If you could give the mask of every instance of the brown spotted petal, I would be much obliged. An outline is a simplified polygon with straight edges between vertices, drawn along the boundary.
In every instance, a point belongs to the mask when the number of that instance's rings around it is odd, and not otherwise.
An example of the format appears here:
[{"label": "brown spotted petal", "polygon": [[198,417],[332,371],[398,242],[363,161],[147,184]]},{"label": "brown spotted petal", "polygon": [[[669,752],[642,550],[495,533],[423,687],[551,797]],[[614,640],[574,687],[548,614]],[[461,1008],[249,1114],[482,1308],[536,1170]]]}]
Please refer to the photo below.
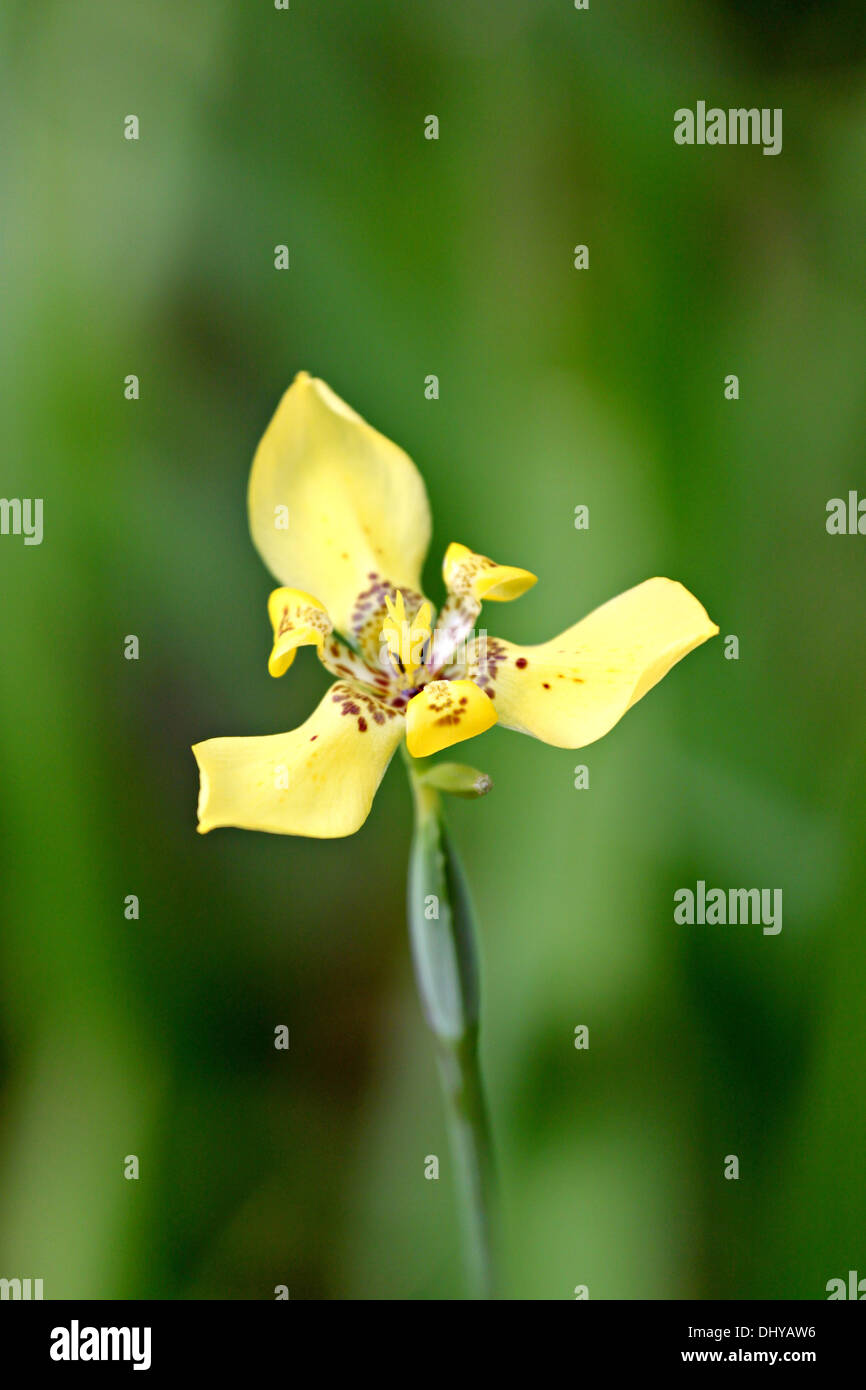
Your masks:
[{"label": "brown spotted petal", "polygon": [[331,621],[325,608],[316,598],[302,591],[284,587],[273,590],[268,601],[268,611],[273,630],[273,645],[268,664],[269,673],[276,678],[282,676],[292,665],[299,647],[306,645],[315,645],[321,655],[325,640],[331,632]]},{"label": "brown spotted petal", "polygon": [[352,834],[365,822],[378,787],[405,729],[405,719],[393,707],[351,682],[341,680],[332,685],[307,721],[291,732],[260,737],[212,738],[192,748],[200,769],[199,832],[226,826],[327,839]]},{"label": "brown spotted petal", "polygon": [[406,713],[408,751],[413,757],[422,758],[482,733],[497,722],[497,714],[493,703],[473,681],[463,680],[433,680],[409,701]]},{"label": "brown spotted petal", "polygon": [[502,565],[486,556],[472,551],[460,543],[454,542],[449,545],[443,560],[443,576],[449,593],[480,602],[509,602],[517,599],[537,582],[537,576],[519,567]]},{"label": "brown spotted petal", "polygon": [[578,748],[599,739],[685,655],[719,631],[697,599],[679,583],[663,578],[653,578],[613,599],[557,637],[537,646],[521,647],[493,638],[470,645],[469,673],[494,701],[501,724],[559,747]]},{"label": "brown spotted petal", "polygon": [[472,551],[462,544],[454,542],[449,545],[443,560],[443,575],[449,595],[439,617],[434,638],[431,667],[434,672],[463,661],[463,648],[474,635],[474,629],[484,601],[509,602],[519,597],[536,583],[536,576],[522,568],[501,565],[487,556]]}]

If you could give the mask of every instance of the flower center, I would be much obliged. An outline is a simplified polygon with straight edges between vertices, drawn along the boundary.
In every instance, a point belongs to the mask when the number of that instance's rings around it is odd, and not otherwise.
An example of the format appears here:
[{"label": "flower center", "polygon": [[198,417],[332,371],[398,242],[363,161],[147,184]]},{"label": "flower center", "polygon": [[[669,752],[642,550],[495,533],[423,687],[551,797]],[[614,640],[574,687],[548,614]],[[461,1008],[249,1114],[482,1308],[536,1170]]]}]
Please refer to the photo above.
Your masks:
[{"label": "flower center", "polygon": [[406,616],[403,592],[397,591],[394,601],[386,595],[387,616],[383,620],[381,639],[387,649],[392,667],[398,675],[403,686],[410,687],[415,684],[415,673],[425,664],[432,638],[430,622],[432,611],[430,603],[424,600],[410,621]]}]

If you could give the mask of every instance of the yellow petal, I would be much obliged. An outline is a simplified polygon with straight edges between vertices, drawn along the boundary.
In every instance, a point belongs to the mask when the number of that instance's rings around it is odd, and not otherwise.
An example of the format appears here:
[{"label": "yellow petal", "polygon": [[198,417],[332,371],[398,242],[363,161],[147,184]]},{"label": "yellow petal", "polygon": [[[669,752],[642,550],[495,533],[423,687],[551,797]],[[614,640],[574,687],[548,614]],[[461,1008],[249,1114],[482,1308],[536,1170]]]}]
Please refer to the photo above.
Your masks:
[{"label": "yellow petal", "polygon": [[459,596],[469,596],[478,601],[496,601],[507,602],[518,598],[537,582],[537,577],[528,571],[516,567],[500,565],[487,557],[473,552],[460,543],[451,543],[446,551],[443,562],[443,576],[449,592]]},{"label": "yellow petal", "polygon": [[492,701],[472,680],[463,679],[452,681],[432,681],[408,702],[406,713],[408,751],[414,758],[425,757],[483,732],[497,722],[497,713]]},{"label": "yellow petal", "polygon": [[307,721],[291,732],[261,737],[214,738],[193,746],[200,773],[199,833],[226,826],[319,838],[339,837],[354,833],[365,822],[381,779],[404,732],[404,718],[351,682],[336,682]]},{"label": "yellow petal", "polygon": [[319,601],[303,591],[286,588],[278,588],[271,593],[268,600],[268,611],[274,634],[273,648],[268,663],[269,673],[276,678],[283,675],[293,662],[298,647],[305,645],[316,645],[321,656],[325,636],[330,634],[332,627],[327,611]]},{"label": "yellow petal", "polygon": [[475,643],[469,670],[481,687],[492,692],[501,724],[562,748],[578,748],[599,739],[685,655],[719,631],[702,606],[681,584],[664,578],[652,578],[612,600],[554,639],[536,646],[521,647],[492,638]]},{"label": "yellow petal", "polygon": [[283,397],[259,445],[249,480],[248,503],[251,533],[262,558],[281,583],[318,595],[338,629],[349,636],[356,597],[378,579],[415,593],[431,533],[429,507],[423,481],[409,457],[347,406],[325,383],[301,372]]}]

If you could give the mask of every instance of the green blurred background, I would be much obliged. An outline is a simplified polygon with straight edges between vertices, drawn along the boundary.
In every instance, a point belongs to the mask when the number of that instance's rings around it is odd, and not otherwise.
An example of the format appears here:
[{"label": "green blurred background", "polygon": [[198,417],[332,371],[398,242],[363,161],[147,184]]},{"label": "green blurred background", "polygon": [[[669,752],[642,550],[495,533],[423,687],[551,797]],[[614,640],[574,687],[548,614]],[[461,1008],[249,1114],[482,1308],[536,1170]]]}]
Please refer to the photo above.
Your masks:
[{"label": "green blurred background", "polygon": [[[426,479],[436,520],[426,588],[438,599],[440,554],[452,538],[541,576],[527,598],[484,615],[500,636],[542,641],[616,593],[658,572],[684,581],[741,649],[729,662],[719,639],[692,655],[601,744],[571,754],[495,729],[466,754],[494,777],[493,795],[450,814],[481,915],[484,965],[483,1046],[504,1195],[506,1293],[564,1300],[585,1283],[592,1298],[823,1297],[827,1280],[866,1267],[864,716],[864,538],[826,535],[826,500],[864,487],[866,52],[859,4],[592,3],[581,13],[567,0],[380,0],[375,4],[100,0],[7,4],[2,7],[2,495],[44,497],[43,546],[0,537],[0,964],[0,1276],[43,1277],[46,1297],[273,1298],[444,1298],[462,1293],[450,1165],[434,1063],[411,979],[403,906],[410,800],[396,762],[362,831],[349,841],[309,842],[232,831],[196,836],[193,742],[213,735],[271,733],[301,722],[326,684],[317,662],[302,657],[284,682],[268,678],[267,575],[246,533],[245,486],[256,442],[296,370],[312,370],[414,457]],[[696,103],[784,108],[784,153],[674,145],[673,110]],[[784,931],[673,925],[673,891],[696,882],[784,889]],[[425,1155],[441,1156],[441,1181],[423,1179]],[[589,244],[590,270],[572,268],[574,244]],[[290,1052],[272,1047],[277,1023],[291,1027]],[[723,378],[739,374],[741,400],[724,400]],[[140,661],[123,660],[123,638],[139,635]],[[141,400],[124,400],[126,374],[140,375]],[[423,139],[426,114],[441,119],[439,142]],[[590,530],[573,529],[576,504],[590,506]],[[272,267],[278,243],[290,246],[291,270]],[[128,113],[141,121],[138,143],[122,139]],[[576,764],[590,767],[590,790],[573,789]],[[441,399],[424,399],[426,374],[440,376]],[[740,1156],[740,1181],[722,1177],[729,1153]],[[139,1182],[122,1177],[129,1153],[140,1156]],[[572,1046],[579,1023],[590,1026],[590,1051]],[[123,918],[130,893],[140,895],[141,920]]]}]

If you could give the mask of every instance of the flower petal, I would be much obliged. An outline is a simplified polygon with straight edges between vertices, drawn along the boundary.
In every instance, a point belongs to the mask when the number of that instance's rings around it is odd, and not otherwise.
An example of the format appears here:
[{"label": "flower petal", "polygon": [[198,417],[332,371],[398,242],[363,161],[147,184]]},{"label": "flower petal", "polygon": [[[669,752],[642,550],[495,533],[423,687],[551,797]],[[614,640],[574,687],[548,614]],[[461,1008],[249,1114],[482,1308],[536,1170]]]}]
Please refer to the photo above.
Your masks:
[{"label": "flower petal", "polygon": [[454,663],[459,649],[465,644],[481,611],[483,601],[509,602],[519,597],[537,582],[537,577],[528,571],[512,566],[502,566],[487,557],[471,551],[464,545],[455,542],[450,544],[443,559],[443,577],[449,592],[436,624],[430,662],[433,670],[438,671]]},{"label": "flower petal", "polygon": [[316,594],[328,610],[337,629],[348,635],[356,597],[375,577],[412,592],[418,590],[430,533],[429,506],[422,478],[407,455],[347,406],[325,383],[301,372],[283,397],[259,445],[249,480],[248,503],[251,533],[262,558],[281,583]]},{"label": "flower petal", "polygon": [[409,701],[406,712],[408,750],[412,757],[426,757],[485,731],[497,722],[497,712],[492,702],[473,681],[464,679],[452,681],[432,681]]},{"label": "flower petal", "polygon": [[484,556],[471,551],[464,545],[454,542],[449,545],[443,560],[443,576],[449,593],[472,598],[480,602],[487,601],[509,602],[519,597],[537,582],[537,576],[526,570],[512,566],[503,566]]},{"label": "flower petal", "polygon": [[226,826],[319,838],[339,837],[354,833],[365,822],[381,779],[404,732],[405,722],[393,709],[349,681],[335,683],[306,722],[291,732],[261,737],[214,738],[193,746],[200,772],[199,833]]},{"label": "flower petal", "polygon": [[275,677],[282,676],[289,668],[294,660],[298,646],[315,645],[321,657],[325,638],[332,632],[332,625],[327,611],[319,601],[303,591],[286,588],[278,588],[271,593],[268,600],[268,611],[274,633],[274,642],[268,665],[269,673]]},{"label": "flower petal", "polygon": [[598,740],[686,654],[718,632],[701,604],[679,582],[655,577],[631,589],[601,607],[557,637],[542,645],[522,647],[492,638],[472,644],[469,672],[481,687],[492,692],[501,725],[531,735],[557,747],[578,748]]}]

